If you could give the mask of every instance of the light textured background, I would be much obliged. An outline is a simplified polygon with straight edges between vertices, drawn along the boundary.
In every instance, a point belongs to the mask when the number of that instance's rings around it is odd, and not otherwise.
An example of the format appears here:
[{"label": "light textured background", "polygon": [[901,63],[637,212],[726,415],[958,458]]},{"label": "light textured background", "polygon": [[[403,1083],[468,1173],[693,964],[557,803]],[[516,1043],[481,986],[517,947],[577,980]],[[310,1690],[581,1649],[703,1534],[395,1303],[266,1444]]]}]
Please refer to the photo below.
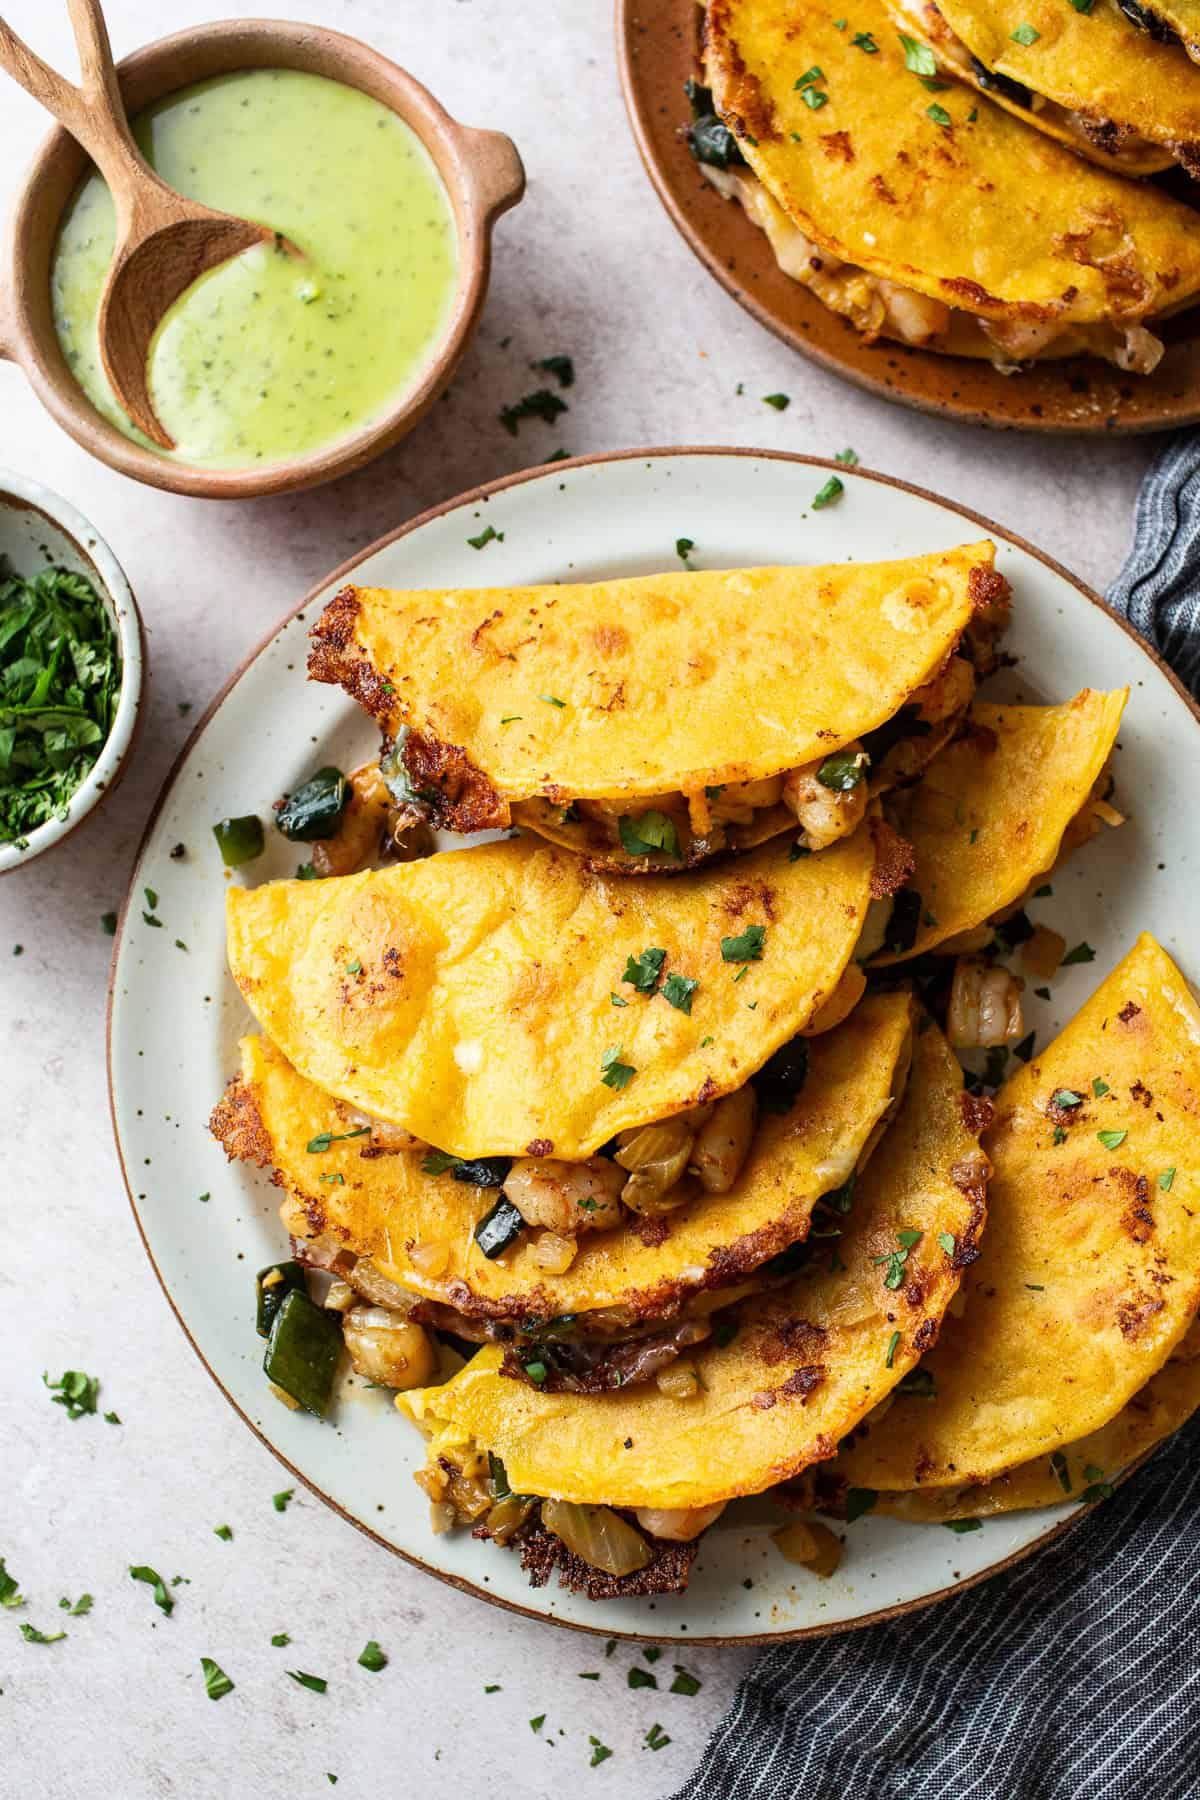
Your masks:
[{"label": "light textured background", "polygon": [[[0,1267],[0,1549],[31,1599],[25,1613],[0,1615],[0,1792],[50,1796],[298,1797],[328,1792],[325,1771],[337,1773],[339,1798],[482,1789],[524,1800],[570,1792],[640,1797],[668,1793],[691,1765],[745,1663],[743,1652],[695,1652],[690,1663],[705,1685],[695,1699],[627,1688],[631,1652],[489,1610],[385,1554],[301,1490],[282,1517],[270,1505],[286,1475],[232,1415],[179,1332],[140,1248],[110,1143],[102,1022],[110,945],[99,916],[119,903],[144,820],[192,716],[277,618],[324,572],[383,531],[464,488],[539,460],[561,443],[574,454],[651,443],[721,442],[829,453],[852,444],[865,462],[987,511],[1102,587],[1119,566],[1149,442],[1035,440],[934,423],[868,398],[791,356],[709,281],[675,234],[642,174],[619,101],[607,0],[566,0],[538,9],[516,0],[329,0],[318,15],[405,63],[463,120],[511,132],[527,161],[529,195],[499,227],[496,270],[481,333],[451,394],[412,439],[359,476],[309,495],[238,505],[189,501],[136,486],[86,458],[39,410],[15,369],[0,367],[0,463],[36,476],[74,501],[109,540],[137,592],[149,633],[150,707],[136,766],[111,804],[62,849],[0,883],[0,1068],[3,1072],[5,1245]],[[498,425],[497,410],[532,387],[528,362],[559,351],[574,356],[578,380],[556,429],[533,423],[514,441]],[[192,0],[110,0],[116,52],[210,15]],[[0,86],[0,200],[7,202],[41,128],[35,107],[8,84]],[[41,1371],[95,1371],[123,1426],[67,1418],[41,1387]],[[4,15],[59,67],[74,67],[62,8],[9,0]],[[167,1621],[125,1571],[136,1561],[188,1578]],[[200,1685],[200,1655],[214,1655],[238,1683],[216,1707]],[[384,1674],[368,1675],[354,1661],[369,1635],[392,1656]],[[47,1649],[20,1639],[19,1618],[70,1637]],[[327,1677],[324,1698],[286,1680],[290,1666]],[[93,1592],[92,1615],[66,1620],[57,1600]],[[674,1741],[654,1756],[641,1743],[654,1720]],[[591,1769],[589,1734],[613,1747],[613,1758]],[[779,414],[758,397],[782,389],[793,403]],[[287,1652],[268,1645],[277,1630],[292,1633]]]}]

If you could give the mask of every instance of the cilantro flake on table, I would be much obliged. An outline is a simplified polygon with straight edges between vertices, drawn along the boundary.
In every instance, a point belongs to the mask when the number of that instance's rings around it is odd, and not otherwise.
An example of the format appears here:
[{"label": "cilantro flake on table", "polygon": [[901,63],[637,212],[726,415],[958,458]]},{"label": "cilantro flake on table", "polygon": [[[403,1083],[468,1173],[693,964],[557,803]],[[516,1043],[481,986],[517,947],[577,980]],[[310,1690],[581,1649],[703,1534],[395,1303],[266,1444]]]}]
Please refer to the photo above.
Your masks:
[{"label": "cilantro flake on table", "polygon": [[852,1523],[874,1509],[878,1499],[878,1491],[867,1488],[852,1487],[847,1489],[845,1500],[845,1514],[847,1524]]},{"label": "cilantro flake on table", "polygon": [[94,1603],[94,1596],[84,1591],[76,1602],[72,1603],[68,1597],[61,1597],[59,1603],[60,1608],[67,1612],[68,1616],[75,1617],[86,1615],[90,1612]]},{"label": "cilantro flake on table", "polygon": [[593,1746],[589,1766],[595,1767],[614,1755],[613,1751],[593,1735],[589,1735],[589,1743]]},{"label": "cilantro flake on table", "polygon": [[270,1642],[273,1647],[286,1647],[291,1643],[290,1635],[284,1631],[271,1636]]},{"label": "cilantro flake on table", "polygon": [[228,1524],[224,1524],[214,1529],[214,1535],[226,1542],[231,1541],[233,1537],[233,1530]]},{"label": "cilantro flake on table", "polygon": [[52,1401],[63,1406],[72,1420],[95,1413],[97,1409],[96,1403],[100,1385],[100,1379],[80,1371],[68,1370],[59,1379],[52,1381],[43,1371],[43,1384],[52,1391]]},{"label": "cilantro flake on table", "polygon": [[675,1675],[670,1688],[670,1692],[689,1696],[693,1696],[701,1690],[703,1684],[682,1665],[674,1665]]},{"label": "cilantro flake on table", "polygon": [[25,1605],[25,1598],[19,1591],[19,1582],[7,1571],[4,1558],[0,1556],[0,1605],[7,1609],[14,1609]]},{"label": "cilantro flake on table", "polygon": [[286,1674],[300,1685],[318,1694],[325,1694],[328,1684],[326,1679],[298,1670],[294,1671],[290,1670]]},{"label": "cilantro flake on table", "polygon": [[502,408],[498,418],[510,436],[517,437],[521,422],[526,419],[539,419],[546,423],[553,423],[560,415],[568,410],[568,405],[559,395],[548,389],[543,388],[525,395],[518,401]]},{"label": "cilantro flake on table", "polygon": [[844,493],[844,484],[838,476],[831,476],[823,485],[814,496],[812,504],[814,510],[822,510],[837,501]]},{"label": "cilantro flake on table", "polygon": [[477,550],[481,550],[489,543],[495,541],[504,541],[504,533],[497,531],[493,525],[488,524],[480,534],[466,540],[469,546]]},{"label": "cilantro flake on table", "polygon": [[778,392],[763,397],[763,402],[778,411],[786,410],[790,404],[790,396],[783,393]]},{"label": "cilantro flake on table", "polygon": [[153,1589],[154,1604],[167,1616],[171,1615],[175,1603],[158,1572],[148,1565],[130,1565],[129,1574],[132,1579],[150,1585]]},{"label": "cilantro flake on table", "polygon": [[219,1700],[234,1689],[235,1684],[214,1660],[203,1655],[200,1660],[203,1673],[206,1693],[210,1700]]},{"label": "cilantro flake on table", "polygon": [[58,567],[45,568],[27,582],[0,556],[0,842],[20,842],[43,823],[67,817],[70,800],[91,771],[113,726],[121,685],[119,649],[110,615],[92,585],[80,574]]},{"label": "cilantro flake on table", "polygon": [[659,1723],[655,1722],[646,1733],[643,1741],[648,1749],[655,1751],[661,1750],[671,1743],[671,1737],[664,1731]]},{"label": "cilantro flake on table", "polygon": [[66,1638],[68,1634],[64,1631],[48,1634],[43,1632],[31,1624],[27,1623],[21,1623],[20,1630],[22,1637],[28,1642],[40,1644],[50,1644]]},{"label": "cilantro flake on table", "polygon": [[294,1495],[294,1489],[290,1488],[276,1493],[272,1497],[272,1504],[275,1511],[283,1514]]},{"label": "cilantro flake on table", "polygon": [[634,1665],[627,1671],[627,1682],[630,1689],[645,1688],[658,1688],[657,1677],[651,1672]]},{"label": "cilantro flake on table", "polygon": [[1095,950],[1085,941],[1076,945],[1063,956],[1060,966],[1067,966],[1091,963],[1095,958]]},{"label": "cilantro flake on table", "polygon": [[370,1672],[380,1672],[387,1666],[388,1658],[376,1640],[368,1640],[357,1660],[358,1664]]},{"label": "cilantro flake on table", "polygon": [[573,360],[570,356],[558,354],[550,356],[530,364],[532,370],[554,375],[562,388],[568,388],[574,385],[575,375]]}]

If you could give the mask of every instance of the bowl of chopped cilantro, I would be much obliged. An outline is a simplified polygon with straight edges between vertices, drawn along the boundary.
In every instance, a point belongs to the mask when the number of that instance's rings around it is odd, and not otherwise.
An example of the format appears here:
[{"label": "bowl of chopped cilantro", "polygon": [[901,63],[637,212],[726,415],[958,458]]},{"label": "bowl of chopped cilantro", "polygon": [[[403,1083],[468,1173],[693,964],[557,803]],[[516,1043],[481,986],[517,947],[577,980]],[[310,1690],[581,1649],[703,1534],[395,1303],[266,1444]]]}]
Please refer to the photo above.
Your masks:
[{"label": "bowl of chopped cilantro", "polygon": [[131,589],[111,550],[74,506],[30,479],[0,469],[0,875],[22,865],[63,839],[116,784],[134,738],[141,697],[143,657],[141,623]]}]

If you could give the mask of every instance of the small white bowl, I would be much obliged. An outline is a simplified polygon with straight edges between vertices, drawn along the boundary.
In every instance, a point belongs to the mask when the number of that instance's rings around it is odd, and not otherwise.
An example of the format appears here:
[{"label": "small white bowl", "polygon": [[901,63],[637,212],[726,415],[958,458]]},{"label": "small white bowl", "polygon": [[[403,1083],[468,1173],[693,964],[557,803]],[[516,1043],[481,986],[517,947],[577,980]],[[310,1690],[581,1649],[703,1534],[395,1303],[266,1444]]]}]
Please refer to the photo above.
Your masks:
[{"label": "small white bowl", "polygon": [[117,635],[122,667],[120,695],[112,728],[90,773],[71,797],[66,817],[47,821],[28,836],[23,848],[12,842],[0,843],[0,876],[22,866],[63,840],[111,791],[119,779],[136,735],[142,700],[144,653],[140,616],[129,583],[108,545],[73,505],[37,482],[0,468],[0,552],[15,571],[27,578],[49,565],[64,567],[87,578],[108,610]]}]

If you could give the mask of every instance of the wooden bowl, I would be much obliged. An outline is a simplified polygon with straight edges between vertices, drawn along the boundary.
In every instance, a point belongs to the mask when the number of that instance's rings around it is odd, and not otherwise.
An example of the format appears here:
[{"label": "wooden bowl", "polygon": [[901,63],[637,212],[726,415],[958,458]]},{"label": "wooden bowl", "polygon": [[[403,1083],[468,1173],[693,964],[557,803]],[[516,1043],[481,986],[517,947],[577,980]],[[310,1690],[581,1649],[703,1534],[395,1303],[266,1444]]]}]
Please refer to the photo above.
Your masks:
[{"label": "wooden bowl", "polygon": [[57,127],[44,143],[18,195],[0,290],[0,354],[19,364],[51,416],[85,449],[124,474],[160,488],[199,497],[234,499],[301,489],[352,472],[397,442],[420,420],[449,383],[470,341],[485,298],[489,274],[491,227],[498,216],[521,199],[526,181],[515,145],[503,134],[466,127],[453,120],[422,85],[392,62],[353,38],[312,25],[272,20],[242,20],[192,27],[139,49],[118,65],[122,94],[130,116],[176,90],[211,77],[252,68],[285,68],[323,76],[360,90],[394,111],[421,139],[448,190],[457,226],[459,273],[452,309],[436,351],[419,379],[384,414],[336,441],[300,456],[246,469],[202,469],[136,446],[98,413],[74,379],[59,348],[52,315],[50,272],[61,216],[90,162],[67,131]]},{"label": "wooden bowl", "polygon": [[616,0],[618,56],[624,95],[635,138],[648,175],[673,223],[710,274],[756,319],[802,355],[879,396],[933,415],[1009,429],[1104,435],[1172,429],[1200,422],[1200,307],[1194,306],[1161,326],[1167,352],[1152,375],[1132,376],[1095,358],[1079,357],[1038,363],[1006,376],[986,361],[942,355],[882,339],[870,344],[850,321],[836,314],[780,269],[764,233],[705,179],[688,150],[683,130],[690,113],[682,84],[698,72],[698,8],[696,0]]},{"label": "wooden bowl", "polygon": [[145,651],[140,618],[132,590],[112,551],[85,517],[67,501],[35,481],[0,468],[0,553],[18,574],[29,577],[50,562],[85,576],[110,614],[122,659],[122,681],[113,725],[90,772],[71,797],[65,818],[47,820],[22,842],[0,842],[0,876],[24,866],[65,839],[112,792],[128,764],[141,724]]}]

